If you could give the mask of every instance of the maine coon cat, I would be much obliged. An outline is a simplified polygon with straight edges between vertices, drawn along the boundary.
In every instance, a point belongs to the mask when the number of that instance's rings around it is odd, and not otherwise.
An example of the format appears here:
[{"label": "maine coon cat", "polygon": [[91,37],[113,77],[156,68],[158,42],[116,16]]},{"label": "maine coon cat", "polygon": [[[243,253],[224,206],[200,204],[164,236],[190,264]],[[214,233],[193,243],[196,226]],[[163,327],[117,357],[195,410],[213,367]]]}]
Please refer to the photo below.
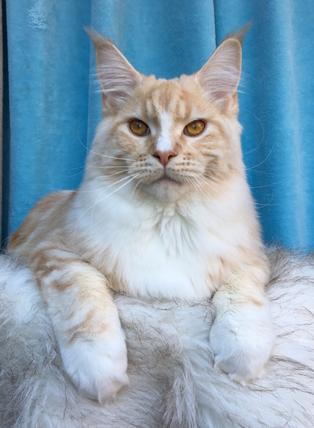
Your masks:
[{"label": "maine coon cat", "polygon": [[134,69],[112,43],[96,34],[91,34],[96,49],[97,67],[102,96],[103,113],[87,163],[84,180],[78,190],[60,192],[47,197],[33,209],[22,226],[12,237],[9,249],[24,259],[35,274],[54,328],[65,370],[80,390],[90,397],[101,401],[114,397],[121,387],[127,384],[127,350],[116,307],[112,299],[112,292],[125,293],[147,299],[180,299],[192,301],[213,297],[217,317],[209,333],[217,367],[237,381],[245,382],[259,375],[270,355],[274,339],[268,303],[263,291],[270,275],[268,263],[261,240],[259,226],[253,202],[246,179],[240,144],[241,127],[237,119],[238,111],[237,89],[241,72],[241,40],[235,35],[228,37],[198,72],[193,75],[167,80],[144,76]]}]

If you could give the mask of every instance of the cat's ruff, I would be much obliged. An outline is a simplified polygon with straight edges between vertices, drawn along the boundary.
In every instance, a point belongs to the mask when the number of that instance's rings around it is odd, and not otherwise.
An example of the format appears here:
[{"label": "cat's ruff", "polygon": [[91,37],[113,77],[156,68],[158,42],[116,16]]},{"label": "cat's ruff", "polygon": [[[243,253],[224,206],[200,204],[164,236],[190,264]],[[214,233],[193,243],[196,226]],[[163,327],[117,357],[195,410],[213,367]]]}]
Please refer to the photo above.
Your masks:
[{"label": "cat's ruff", "polygon": [[171,303],[146,302],[118,295],[116,301],[127,340],[130,386],[121,391],[115,402],[101,405],[82,397],[71,384],[62,370],[52,331],[36,287],[28,270],[17,266],[13,261],[3,255],[0,261],[0,424],[1,428],[48,427],[74,428],[78,427],[143,428],[178,427],[182,428],[267,427],[312,428],[314,419],[314,264],[313,259],[301,259],[275,251],[271,254],[273,279],[268,289],[277,337],[273,355],[262,376],[246,386],[239,385],[213,367],[213,358],[208,338],[213,315],[212,304],[202,302],[186,305]]}]

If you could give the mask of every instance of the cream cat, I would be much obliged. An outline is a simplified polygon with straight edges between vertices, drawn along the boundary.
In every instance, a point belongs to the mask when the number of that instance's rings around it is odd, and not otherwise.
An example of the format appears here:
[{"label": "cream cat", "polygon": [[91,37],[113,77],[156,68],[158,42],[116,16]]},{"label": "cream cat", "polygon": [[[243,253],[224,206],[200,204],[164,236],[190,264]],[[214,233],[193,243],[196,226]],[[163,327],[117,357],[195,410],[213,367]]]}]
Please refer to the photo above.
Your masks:
[{"label": "cream cat", "polygon": [[198,300],[212,297],[216,308],[216,319],[209,333],[217,367],[239,382],[247,381],[259,375],[270,355],[274,338],[268,304],[264,294],[269,272],[253,201],[247,183],[241,154],[237,91],[241,70],[241,43],[238,36],[231,36],[222,43],[201,70],[193,75],[167,80],[146,77],[135,70],[113,44],[96,34],[92,34],[97,56],[97,66],[103,101],[103,118],[99,126],[90,152],[82,185],[77,191],[66,191],[51,195],[36,206],[10,241],[10,250],[24,258],[35,274],[55,330],[65,370],[80,390],[90,397],[101,401],[112,398],[127,382],[127,350],[116,307],[112,299],[112,290],[144,298]]}]

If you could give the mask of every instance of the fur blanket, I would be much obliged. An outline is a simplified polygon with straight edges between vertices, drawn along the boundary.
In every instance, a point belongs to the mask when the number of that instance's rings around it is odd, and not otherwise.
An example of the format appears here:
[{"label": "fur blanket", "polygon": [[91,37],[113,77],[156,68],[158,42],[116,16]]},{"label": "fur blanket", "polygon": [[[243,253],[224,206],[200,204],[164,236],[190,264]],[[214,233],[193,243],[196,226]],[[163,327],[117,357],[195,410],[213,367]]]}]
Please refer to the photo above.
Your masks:
[{"label": "fur blanket", "polygon": [[314,426],[314,259],[288,255],[278,251],[272,251],[270,255],[273,268],[273,278],[268,288],[277,335],[276,345],[271,359],[262,377],[246,386],[237,384],[213,368],[213,358],[208,340],[211,323],[213,319],[213,310],[210,302],[180,303],[142,301],[124,296],[115,296],[127,338],[129,365],[130,386],[122,391],[114,402],[102,405],[82,397],[76,391],[63,372],[51,327],[30,272],[6,256],[0,256],[0,427],[41,428],[107,427],[114,428],[136,427],[141,428],[209,428],[240,427],[249,428],[264,427],[273,428],[286,427],[297,428]]}]

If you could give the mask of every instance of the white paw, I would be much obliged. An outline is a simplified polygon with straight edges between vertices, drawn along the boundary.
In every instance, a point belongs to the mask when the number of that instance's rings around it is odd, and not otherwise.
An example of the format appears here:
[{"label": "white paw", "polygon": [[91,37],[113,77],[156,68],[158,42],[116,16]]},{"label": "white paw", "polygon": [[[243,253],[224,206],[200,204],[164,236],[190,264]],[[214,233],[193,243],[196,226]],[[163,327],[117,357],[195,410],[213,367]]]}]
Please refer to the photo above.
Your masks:
[{"label": "white paw", "polygon": [[232,308],[217,316],[211,329],[210,334],[210,341],[215,358],[215,367],[226,373],[234,380],[243,384],[250,380],[258,377],[261,373],[271,354],[274,342],[274,333],[272,325],[270,312],[267,304],[260,307],[251,305]]},{"label": "white paw", "polygon": [[98,400],[100,402],[114,399],[119,390],[124,386],[128,384],[128,377],[126,373],[127,367],[127,353],[125,341],[121,331],[121,335],[103,338],[95,338],[83,341],[81,338],[72,344],[66,345],[60,347],[61,354],[65,370],[77,388],[85,395],[89,398]]}]

